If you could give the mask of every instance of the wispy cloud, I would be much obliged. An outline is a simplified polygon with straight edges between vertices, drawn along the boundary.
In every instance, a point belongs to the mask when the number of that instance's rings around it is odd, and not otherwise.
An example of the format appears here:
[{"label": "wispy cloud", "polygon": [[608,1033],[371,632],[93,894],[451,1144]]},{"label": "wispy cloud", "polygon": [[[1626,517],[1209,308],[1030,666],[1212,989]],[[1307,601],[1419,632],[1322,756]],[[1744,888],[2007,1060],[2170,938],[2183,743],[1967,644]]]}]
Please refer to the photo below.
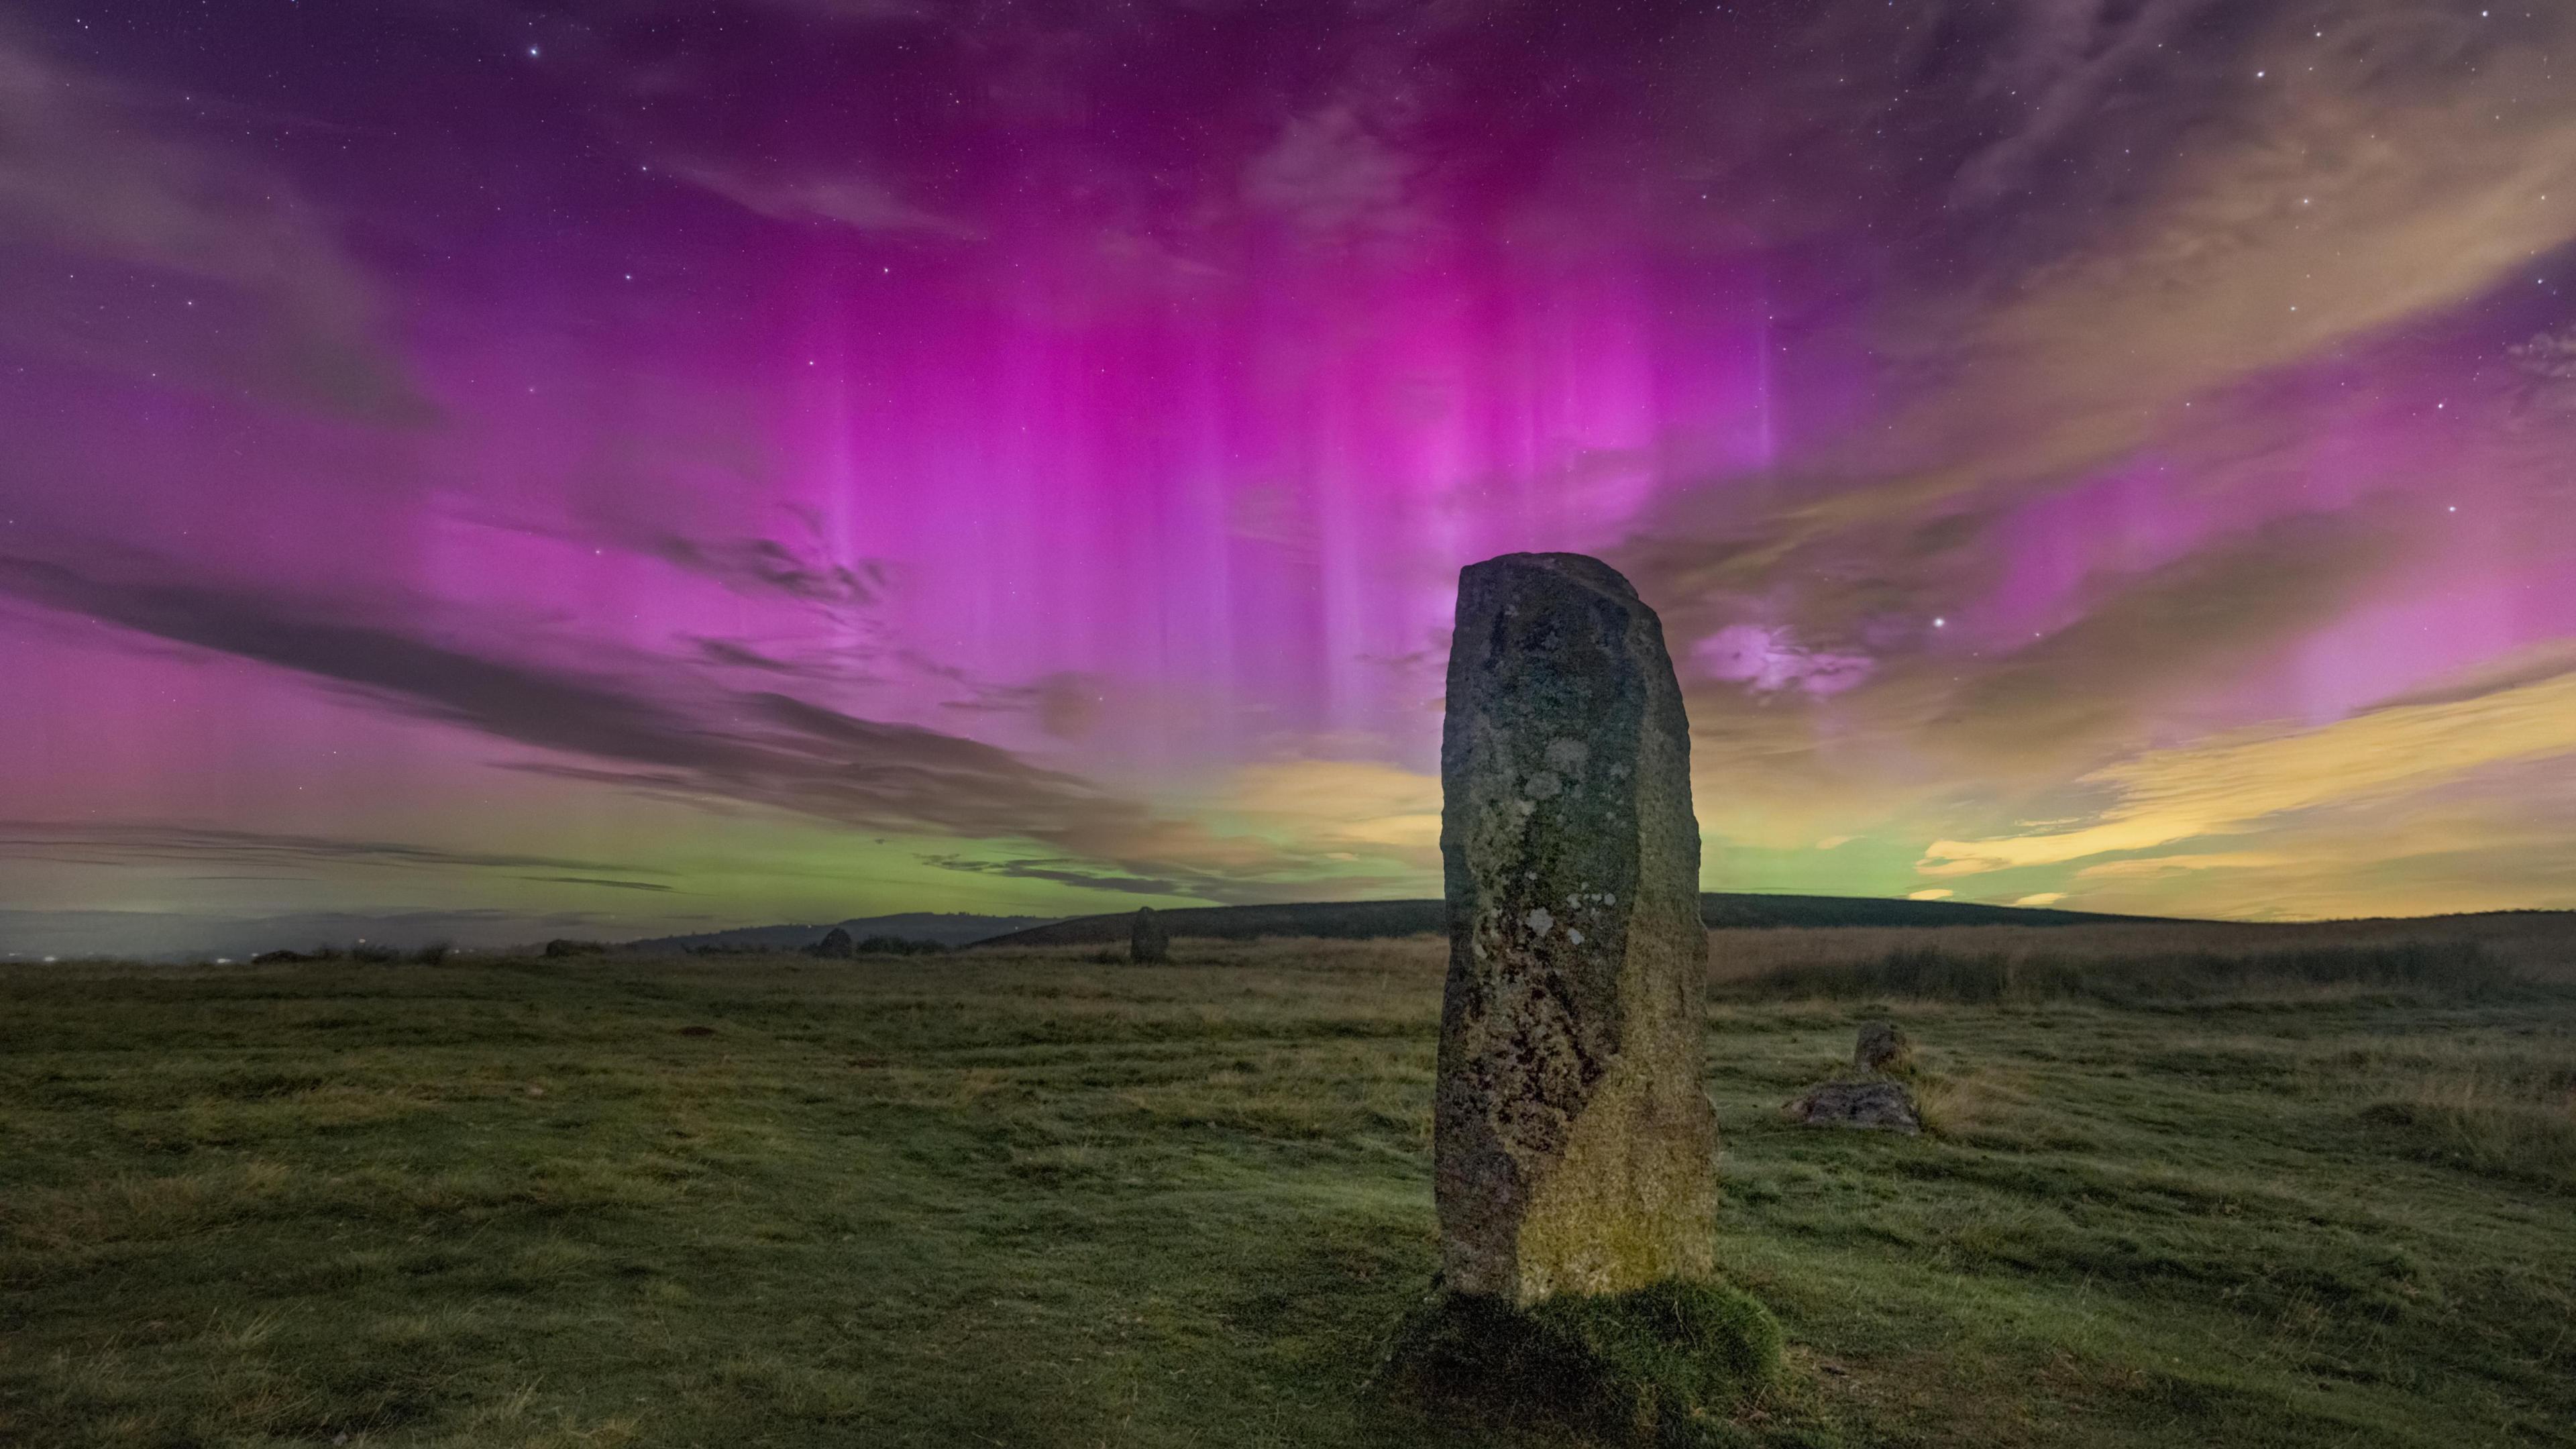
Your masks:
[{"label": "wispy cloud", "polygon": [[537,882],[662,893],[674,893],[677,888],[669,885],[653,882],[630,881],[578,876],[523,876],[519,879]]},{"label": "wispy cloud", "polygon": [[[1892,179],[1870,199],[1822,198],[1749,162],[1781,203],[1759,226],[1852,247],[1843,265],[1919,268],[1873,320],[1852,325],[1871,345],[1869,426],[1807,421],[1763,472],[1668,488],[1616,552],[1699,667],[1689,685],[1703,820],[1717,836],[1786,850],[1825,834],[1933,842],[1923,864],[1935,876],[2025,868],[2020,893],[2055,893],[2094,849],[2174,849],[2196,829],[2269,840],[2316,790],[2366,789],[2373,767],[2307,764],[2304,730],[2274,724],[2206,742],[2251,753],[2193,760],[2233,783],[2195,802],[2179,782],[2121,768],[2288,711],[2299,648],[2368,611],[2474,592],[2479,567],[2517,571],[2566,552],[2553,499],[2573,405],[2558,320],[2530,305],[2576,238],[2576,99],[2541,75],[2576,34],[2576,12],[2456,10],[2376,0],[2331,15],[2189,1],[1965,0],[1892,12],[1818,11],[1836,117],[1869,114],[1904,151],[1786,131],[1777,111],[1710,106],[1700,137],[1758,135],[1837,183],[1852,167],[1814,160],[1853,147]],[[1882,96],[1868,79],[1909,65],[1899,32],[1946,27],[1990,39],[1969,78],[1913,54],[1923,90]],[[2031,565],[2080,579],[2059,604],[2008,633],[1975,611]],[[2465,716],[2420,765],[2431,780],[2481,768],[2481,736],[2514,759],[2518,726]],[[2513,494],[2524,533],[2510,548],[2460,543],[2472,489]],[[2390,651],[2430,671],[2475,655],[2435,627]],[[2315,663],[2333,681],[2384,679],[2386,661]],[[2510,425],[2531,457],[2521,472],[2489,458]],[[2254,909],[2265,873],[2245,869],[2232,908]],[[2319,758],[2341,762],[2347,732],[2321,733]],[[2374,796],[2391,811],[2421,780]],[[2042,810],[2073,821],[2009,829]],[[2058,508],[2093,488],[2100,507]],[[2489,617],[2534,613],[2501,599]],[[1811,659],[1853,663],[1812,677]]]},{"label": "wispy cloud", "polygon": [[1415,233],[1427,225],[1431,215],[1413,191],[1417,163],[1370,128],[1355,108],[1342,103],[1291,118],[1270,147],[1253,158],[1244,173],[1244,198],[1254,209],[1283,218],[1313,244],[1335,246],[1379,244]]},{"label": "wispy cloud", "polygon": [[[2106,790],[2113,798],[2087,825],[2007,836],[1932,842],[1919,869],[1930,876],[1957,876],[2018,867],[2059,864],[2115,853],[2144,851],[2203,837],[2242,834],[2273,817],[2296,811],[2399,799],[2495,766],[2576,755],[2576,671],[2467,698],[2386,707],[2315,729],[2245,731],[2174,749],[2155,751],[2093,773],[2080,782]],[[2207,858],[2183,865],[2142,862],[2110,865],[2105,875],[2142,874],[2208,867]]]},{"label": "wispy cloud", "polygon": [[[2178,424],[2183,405],[2457,307],[2523,275],[2534,259],[2576,240],[2576,108],[2547,77],[2551,54],[2576,34],[2576,16],[2535,12],[2501,25],[2382,0],[2318,29],[2255,13],[2154,63],[2161,107],[2076,106],[2023,120],[2000,146],[1962,162],[1970,191],[2009,183],[2035,154],[2070,158],[2050,175],[2084,178],[2093,191],[2001,211],[1987,257],[1957,259],[1896,306],[1875,343],[1890,359],[1891,409],[1875,428],[1843,431],[1790,460],[1774,488],[1690,495],[1645,523],[1626,551],[1663,595],[1754,594],[1818,575],[1847,582],[1858,564],[1921,566],[1904,547],[1944,521],[1976,531],[2010,506],[2123,456]],[[2196,6],[2176,0],[2131,8],[2037,2],[2023,7],[2033,55],[2093,57],[2072,68],[2108,67],[2090,80],[2052,62],[2041,90],[2098,91]],[[2123,145],[2124,116],[2197,114],[2194,141],[2160,162]],[[1832,634],[1799,617],[1777,620],[1830,647]],[[1824,608],[1851,606],[1847,589],[1814,591]],[[2176,67],[2191,67],[2191,95],[2173,95]]]},{"label": "wispy cloud", "polygon": [[161,862],[200,862],[219,859],[246,865],[304,866],[355,865],[440,869],[540,869],[656,876],[666,871],[599,861],[535,855],[466,851],[413,843],[361,840],[167,824],[0,820],[0,857],[78,864],[127,865]]},{"label": "wispy cloud", "polygon": [[1973,661],[1963,681],[1925,728],[1929,743],[1977,757],[2044,769],[2086,757],[2131,731],[2180,685],[2214,682],[2334,617],[2361,598],[2365,586],[2402,557],[2402,510],[2380,508],[2297,515],[2218,540],[2169,564],[2096,584],[2089,606],[2071,625],[1991,662]]},{"label": "wispy cloud", "polygon": [[1087,867],[1078,860],[1063,858],[979,860],[954,854],[932,854],[921,857],[925,863],[948,870],[1050,882],[1143,895],[1181,895],[1186,888],[1174,882]]},{"label": "wispy cloud", "polygon": [[906,655],[906,661],[926,673],[949,680],[974,692],[967,698],[943,702],[943,708],[971,712],[1027,714],[1047,736],[1076,742],[1091,735],[1098,727],[1108,705],[1112,684],[1101,676],[1078,671],[1057,671],[1025,685],[979,684],[964,671],[934,664],[916,653]]},{"label": "wispy cloud", "polygon": [[747,645],[721,638],[702,638],[696,641],[699,654],[710,662],[721,666],[752,669],[773,674],[792,674],[800,672],[799,666],[764,654]]},{"label": "wispy cloud", "polygon": [[784,221],[831,224],[863,232],[908,233],[971,240],[981,236],[974,226],[906,202],[886,183],[858,172],[767,177],[734,166],[684,160],[668,168],[691,183],[762,216]]},{"label": "wispy cloud", "polygon": [[1821,696],[1839,693],[1864,681],[1874,661],[1865,654],[1835,652],[1799,647],[1789,629],[1750,624],[1730,624],[1697,643],[1690,651],[1691,660],[1711,679],[1742,684],[1760,693],[1794,689]]},{"label": "wispy cloud", "polygon": [[1211,806],[1252,829],[1318,851],[1355,859],[1362,855],[1404,861],[1428,872],[1437,869],[1443,787],[1438,777],[1371,760],[1308,759],[1254,762],[1231,771]]},{"label": "wispy cloud", "polygon": [[2118,5],[2096,0],[2019,0],[2002,8],[2015,17],[1976,86],[1981,99],[2006,102],[2018,119],[1998,137],[1975,152],[1959,168],[1949,196],[1954,205],[1975,206],[1996,202],[2031,185],[2033,171],[2054,153],[2071,145],[2088,150],[2106,114],[2105,97],[2121,87],[2150,77],[2169,86],[2190,48],[2172,44],[2186,27],[2219,7],[2220,0],[2149,0],[2142,4]]},{"label": "wispy cloud", "polygon": [[[380,422],[418,424],[437,415],[388,343],[376,287],[297,185],[244,152],[176,138],[157,122],[150,98],[39,56],[0,37],[0,242],[45,249],[73,261],[47,287],[0,287],[0,332],[90,362],[263,391],[337,413]],[[84,267],[112,279],[122,268],[146,268],[206,289],[204,308],[173,292],[167,313],[135,331],[108,329],[79,280]],[[248,342],[236,341],[220,320],[229,315],[248,321]]]},{"label": "wispy cloud", "polygon": [[2494,765],[2399,799],[2364,798],[2268,818],[2239,833],[2169,854],[2104,859],[2082,866],[2066,884],[2089,907],[2129,911],[2308,917],[2576,906],[2576,844],[2564,827],[2576,814],[2576,774],[2561,756]]},{"label": "wispy cloud", "polygon": [[1257,889],[1267,879],[1304,877],[1319,863],[1310,851],[1248,836],[1226,836],[985,743],[905,724],[871,721],[777,691],[723,693],[688,704],[648,683],[652,661],[626,659],[636,678],[494,657],[353,617],[345,606],[211,585],[114,580],[48,561],[0,556],[0,591],[150,636],[297,671],[389,709],[599,763],[531,762],[551,772],[668,796],[755,804],[848,825],[1041,842],[1142,879],[1169,880],[1217,898]]},{"label": "wispy cloud", "polygon": [[811,603],[847,608],[870,605],[881,599],[887,582],[883,564],[872,559],[843,563],[809,557],[784,542],[767,537],[703,541],[665,533],[650,540],[645,550],[672,564],[746,594],[775,594]]}]

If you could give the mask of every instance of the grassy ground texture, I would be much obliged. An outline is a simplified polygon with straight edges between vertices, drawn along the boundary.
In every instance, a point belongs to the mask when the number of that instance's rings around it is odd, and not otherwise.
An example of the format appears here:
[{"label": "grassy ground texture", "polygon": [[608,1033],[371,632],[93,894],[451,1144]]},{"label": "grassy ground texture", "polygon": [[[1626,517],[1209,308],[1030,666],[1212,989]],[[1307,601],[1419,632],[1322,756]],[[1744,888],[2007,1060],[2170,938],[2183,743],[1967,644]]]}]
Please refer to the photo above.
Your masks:
[{"label": "grassy ground texture", "polygon": [[[1183,942],[1168,968],[1103,964],[1071,950],[874,959],[506,960],[192,968],[65,965],[0,969],[0,1443],[15,1445],[1368,1445],[1398,1441],[1360,1386],[1435,1264],[1426,1131],[1442,948],[1438,942]],[[1725,1136],[1720,1262],[1786,1330],[1790,1387],[1733,1426],[1748,1441],[1921,1445],[2576,1445],[2576,944],[2562,918],[2496,918],[2422,947],[2466,963],[2454,984],[2394,930],[2254,935],[2213,927],[1718,932],[1708,1078]],[[1893,1016],[1918,1042],[1930,1133],[1918,1140],[1792,1127],[1778,1106],[1846,1060],[1857,1021]],[[2163,987],[2115,990],[2127,962]]]}]

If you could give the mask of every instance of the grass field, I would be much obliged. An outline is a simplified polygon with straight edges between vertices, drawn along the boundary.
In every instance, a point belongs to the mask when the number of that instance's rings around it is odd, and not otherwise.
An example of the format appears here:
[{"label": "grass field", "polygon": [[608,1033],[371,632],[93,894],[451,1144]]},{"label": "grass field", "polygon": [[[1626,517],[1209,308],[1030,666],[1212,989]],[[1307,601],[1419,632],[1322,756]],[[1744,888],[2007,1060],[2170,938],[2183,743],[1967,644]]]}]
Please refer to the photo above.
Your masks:
[{"label": "grass field", "polygon": [[[1179,942],[1172,967],[1100,964],[1076,950],[826,962],[790,957],[191,968],[53,965],[0,970],[0,1442],[12,1445],[1363,1445],[1438,1437],[1359,1394],[1391,1325],[1424,1293],[1434,1261],[1426,1129],[1442,947],[1411,942]],[[2261,934],[2202,927],[1719,932],[1708,1082],[1725,1132],[1720,1260],[1786,1327],[1792,1381],[1733,1427],[1746,1442],[1955,1445],[2576,1445],[2576,939],[2562,917]],[[1893,1014],[1919,1042],[1932,1133],[1916,1140],[1791,1127],[1777,1107],[1845,1058],[1857,1020]],[[2104,989],[2132,967],[2158,987]]]}]

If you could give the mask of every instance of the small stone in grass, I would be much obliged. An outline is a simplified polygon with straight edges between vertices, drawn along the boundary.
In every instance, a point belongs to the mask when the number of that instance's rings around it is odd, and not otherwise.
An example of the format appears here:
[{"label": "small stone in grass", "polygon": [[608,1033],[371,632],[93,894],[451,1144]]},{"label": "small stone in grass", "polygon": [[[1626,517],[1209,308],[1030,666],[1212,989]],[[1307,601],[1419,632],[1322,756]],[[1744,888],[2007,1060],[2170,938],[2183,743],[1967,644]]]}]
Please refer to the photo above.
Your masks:
[{"label": "small stone in grass", "polygon": [[1894,1023],[1881,1021],[1866,1023],[1858,1031],[1853,1065],[1861,1072],[1889,1074],[1901,1073],[1912,1065],[1912,1043]]},{"label": "small stone in grass", "polygon": [[1141,965],[1169,962],[1169,935],[1150,906],[1137,910],[1131,924],[1130,960]]},{"label": "small stone in grass", "polygon": [[1883,1079],[1857,1082],[1829,1082],[1814,1086],[1784,1109],[1795,1120],[1809,1126],[1829,1126],[1892,1131],[1908,1135],[1920,1134],[1922,1124],[1916,1106],[1903,1084],[1893,1080]]}]

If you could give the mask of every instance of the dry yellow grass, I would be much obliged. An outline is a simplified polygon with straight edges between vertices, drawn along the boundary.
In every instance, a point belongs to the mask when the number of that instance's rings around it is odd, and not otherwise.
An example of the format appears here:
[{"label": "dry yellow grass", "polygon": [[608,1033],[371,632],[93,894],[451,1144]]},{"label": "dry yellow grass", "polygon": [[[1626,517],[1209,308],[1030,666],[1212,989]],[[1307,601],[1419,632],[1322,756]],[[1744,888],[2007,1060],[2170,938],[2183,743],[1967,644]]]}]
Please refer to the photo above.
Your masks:
[{"label": "dry yellow grass", "polygon": [[2576,914],[2535,912],[2408,920],[2290,924],[2184,923],[2049,927],[1989,926],[1876,928],[1852,927],[1712,931],[1711,980],[1733,982],[1785,966],[1837,965],[1880,959],[1894,952],[1932,950],[1963,956],[2044,957],[2082,962],[2168,956],[2180,953],[2248,954],[2309,950],[2468,943],[2509,969],[2532,980],[2576,985]]}]

